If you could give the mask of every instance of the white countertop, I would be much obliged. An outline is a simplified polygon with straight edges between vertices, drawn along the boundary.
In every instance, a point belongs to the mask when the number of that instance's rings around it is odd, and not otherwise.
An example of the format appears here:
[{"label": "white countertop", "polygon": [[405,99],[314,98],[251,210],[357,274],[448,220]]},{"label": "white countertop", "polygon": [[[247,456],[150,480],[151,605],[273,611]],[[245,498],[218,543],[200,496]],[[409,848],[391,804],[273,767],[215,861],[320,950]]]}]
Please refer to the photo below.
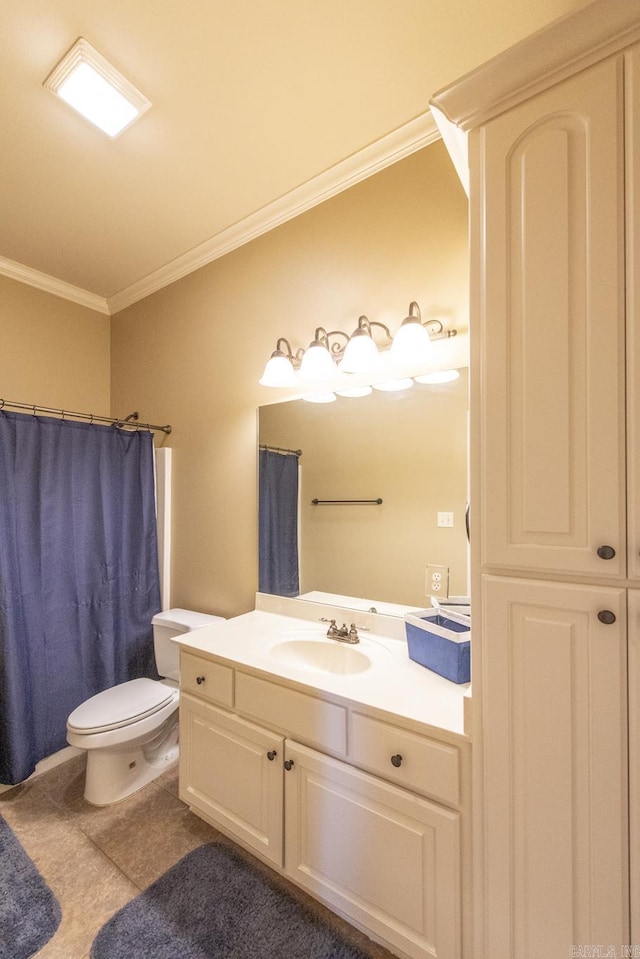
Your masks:
[{"label": "white countertop", "polygon": [[405,640],[362,631],[359,644],[348,648],[362,651],[371,659],[371,666],[363,672],[346,674],[322,672],[281,660],[272,651],[279,643],[300,639],[335,644],[335,640],[326,639],[327,626],[312,620],[261,610],[255,611],[176,637],[175,642],[196,653],[204,653],[228,665],[241,668],[288,685],[334,696],[404,719],[468,739],[469,728],[465,731],[465,698],[469,703],[469,684],[457,685],[409,659]]}]

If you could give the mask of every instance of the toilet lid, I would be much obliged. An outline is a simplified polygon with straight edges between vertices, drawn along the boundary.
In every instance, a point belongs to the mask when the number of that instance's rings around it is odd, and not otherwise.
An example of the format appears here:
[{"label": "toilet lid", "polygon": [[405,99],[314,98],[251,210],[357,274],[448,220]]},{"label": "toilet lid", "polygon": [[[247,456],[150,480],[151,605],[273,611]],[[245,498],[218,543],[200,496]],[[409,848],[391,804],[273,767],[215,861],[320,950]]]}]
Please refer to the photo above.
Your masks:
[{"label": "toilet lid", "polygon": [[67,722],[68,728],[78,732],[87,734],[119,728],[150,716],[172,701],[177,700],[179,696],[179,691],[160,682],[144,678],[140,678],[123,683],[100,692],[77,707],[70,715]]}]

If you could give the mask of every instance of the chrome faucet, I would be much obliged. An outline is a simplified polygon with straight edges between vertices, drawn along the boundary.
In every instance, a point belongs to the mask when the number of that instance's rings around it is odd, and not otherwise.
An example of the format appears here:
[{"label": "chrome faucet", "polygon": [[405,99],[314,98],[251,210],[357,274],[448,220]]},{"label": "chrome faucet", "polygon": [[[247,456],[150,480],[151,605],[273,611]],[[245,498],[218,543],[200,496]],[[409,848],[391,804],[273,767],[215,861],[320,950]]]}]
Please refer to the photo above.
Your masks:
[{"label": "chrome faucet", "polygon": [[350,644],[356,644],[360,642],[358,634],[357,627],[353,623],[348,630],[345,622],[341,627],[337,627],[335,619],[332,619],[326,634],[328,638],[333,639],[340,642],[344,642]]}]

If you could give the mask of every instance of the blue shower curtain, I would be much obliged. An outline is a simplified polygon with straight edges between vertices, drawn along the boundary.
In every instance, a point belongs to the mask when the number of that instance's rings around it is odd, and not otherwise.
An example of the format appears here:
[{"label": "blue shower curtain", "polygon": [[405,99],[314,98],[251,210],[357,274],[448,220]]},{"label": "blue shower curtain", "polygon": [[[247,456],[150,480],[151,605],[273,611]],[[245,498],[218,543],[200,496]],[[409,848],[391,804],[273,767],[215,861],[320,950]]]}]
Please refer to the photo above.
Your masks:
[{"label": "blue shower curtain", "polygon": [[259,449],[259,588],[260,592],[295,598],[299,593],[298,544],[298,470],[299,456],[291,454],[283,454],[265,449]]},{"label": "blue shower curtain", "polygon": [[149,432],[131,432],[93,424],[3,411],[0,415],[0,783],[17,783],[31,775],[37,762],[66,745],[66,718],[79,703],[107,687],[138,676],[156,677],[150,620],[160,607],[153,467],[153,438]]}]

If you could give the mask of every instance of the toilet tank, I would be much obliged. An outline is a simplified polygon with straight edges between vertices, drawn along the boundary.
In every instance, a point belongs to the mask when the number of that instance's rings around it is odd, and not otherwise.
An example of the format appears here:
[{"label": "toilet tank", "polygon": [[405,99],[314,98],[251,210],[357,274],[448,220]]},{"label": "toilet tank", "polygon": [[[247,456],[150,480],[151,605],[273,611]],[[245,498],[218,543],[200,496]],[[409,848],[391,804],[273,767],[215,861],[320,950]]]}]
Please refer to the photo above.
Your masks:
[{"label": "toilet tank", "polygon": [[174,637],[221,621],[225,618],[179,608],[173,608],[159,613],[153,616],[152,620],[156,666],[160,677],[179,681],[179,659],[180,647],[170,640]]}]

